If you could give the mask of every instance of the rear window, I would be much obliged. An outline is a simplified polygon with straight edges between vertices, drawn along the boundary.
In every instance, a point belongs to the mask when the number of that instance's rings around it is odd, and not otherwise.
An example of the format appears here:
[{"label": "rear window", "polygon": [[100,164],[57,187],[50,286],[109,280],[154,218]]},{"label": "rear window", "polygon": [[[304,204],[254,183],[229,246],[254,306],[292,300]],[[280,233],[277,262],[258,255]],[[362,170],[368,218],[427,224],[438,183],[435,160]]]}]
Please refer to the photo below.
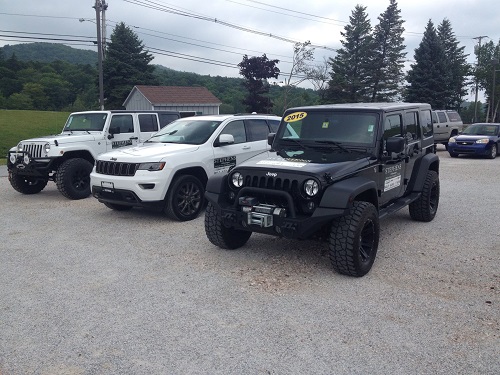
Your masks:
[{"label": "rear window", "polygon": [[448,111],[450,112],[447,112],[449,120],[452,122],[458,122],[462,121],[460,115],[456,112],[452,111]]}]

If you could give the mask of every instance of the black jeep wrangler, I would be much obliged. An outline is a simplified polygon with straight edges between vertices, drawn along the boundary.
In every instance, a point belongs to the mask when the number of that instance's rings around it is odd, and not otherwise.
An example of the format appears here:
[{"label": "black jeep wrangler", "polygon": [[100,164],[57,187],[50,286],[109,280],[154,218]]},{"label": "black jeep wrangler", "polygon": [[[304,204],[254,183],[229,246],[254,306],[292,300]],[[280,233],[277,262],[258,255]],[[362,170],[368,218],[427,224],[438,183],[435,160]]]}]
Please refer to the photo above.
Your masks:
[{"label": "black jeep wrangler", "polygon": [[208,180],[205,194],[208,202],[205,218],[205,234],[213,244],[226,249],[235,249],[244,245],[253,232],[298,239],[318,238],[327,241],[332,266],[339,273],[360,277],[370,271],[376,256],[380,233],[379,219],[406,206],[412,219],[427,222],[435,217],[439,201],[439,159],[435,152],[430,104],[412,103],[355,103],[291,108],[285,112],[277,132],[269,135],[268,141],[273,150],[265,157],[255,157],[235,167],[226,175],[215,175]]}]

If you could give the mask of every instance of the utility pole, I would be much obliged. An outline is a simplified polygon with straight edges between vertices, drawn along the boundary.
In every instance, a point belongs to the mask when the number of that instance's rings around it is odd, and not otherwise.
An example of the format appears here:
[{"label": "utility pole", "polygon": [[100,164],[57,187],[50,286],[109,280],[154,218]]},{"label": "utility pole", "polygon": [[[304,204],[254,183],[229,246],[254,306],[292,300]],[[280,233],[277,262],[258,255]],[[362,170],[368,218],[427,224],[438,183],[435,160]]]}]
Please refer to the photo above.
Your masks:
[{"label": "utility pole", "polygon": [[99,83],[99,102],[100,110],[104,110],[104,102],[103,79],[103,53],[102,44],[101,23],[100,19],[102,8],[102,4],[100,0],[95,0],[95,4],[94,7],[96,11],[97,38],[98,54],[98,61]]},{"label": "utility pole", "polygon": [[102,34],[102,48],[103,60],[105,59],[106,51],[106,18],[105,11],[107,10],[108,6],[108,5],[105,0],[102,0],[102,22],[101,20],[102,28],[101,26]]},{"label": "utility pole", "polygon": [[[477,113],[478,93],[478,80],[477,73],[476,71],[476,76],[475,95],[475,101],[474,116],[473,123],[478,121],[477,120]],[[480,36],[472,38],[478,40],[477,66],[476,70],[479,66],[479,55],[481,47],[481,42],[483,38],[490,38],[487,36]]]}]

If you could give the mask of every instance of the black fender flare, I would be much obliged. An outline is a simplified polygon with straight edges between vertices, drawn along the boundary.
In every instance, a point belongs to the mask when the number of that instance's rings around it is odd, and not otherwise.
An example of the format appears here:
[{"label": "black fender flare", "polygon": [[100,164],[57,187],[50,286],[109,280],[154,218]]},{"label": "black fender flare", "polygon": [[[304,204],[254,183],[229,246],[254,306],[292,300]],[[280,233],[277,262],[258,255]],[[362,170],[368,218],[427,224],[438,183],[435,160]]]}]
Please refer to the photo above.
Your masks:
[{"label": "black fender flare", "polygon": [[428,172],[430,170],[432,170],[439,174],[439,157],[435,154],[427,154],[422,157],[418,166],[418,171],[412,185],[412,192],[421,192]]},{"label": "black fender flare", "polygon": [[205,193],[205,198],[213,203],[218,203],[218,197],[228,188],[227,181],[228,175],[224,173],[225,174],[220,174],[210,176],[207,181]]},{"label": "black fender flare", "polygon": [[362,196],[361,200],[370,202],[376,207],[378,207],[378,203],[377,186],[375,181],[359,176],[337,182],[328,187],[323,195],[319,207],[346,209],[350,207],[357,197]]}]

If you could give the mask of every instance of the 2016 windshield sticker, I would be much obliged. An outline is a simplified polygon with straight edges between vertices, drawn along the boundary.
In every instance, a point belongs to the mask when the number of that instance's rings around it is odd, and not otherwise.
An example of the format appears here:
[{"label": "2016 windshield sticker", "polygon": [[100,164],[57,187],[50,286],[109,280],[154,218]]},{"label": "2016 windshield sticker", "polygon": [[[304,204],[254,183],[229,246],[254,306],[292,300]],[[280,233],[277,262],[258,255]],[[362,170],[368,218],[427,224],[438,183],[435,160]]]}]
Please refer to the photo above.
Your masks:
[{"label": "2016 windshield sticker", "polygon": [[385,173],[384,192],[386,192],[392,189],[399,187],[401,184],[402,174],[401,176],[402,165],[401,163],[385,167]]},{"label": "2016 windshield sticker", "polygon": [[214,159],[214,174],[223,173],[227,172],[228,171],[230,167],[232,167],[236,165],[236,156],[227,156],[229,157],[218,158]]},{"label": "2016 windshield sticker", "polygon": [[113,141],[112,144],[112,148],[118,148],[126,146],[132,145],[132,140],[128,139],[130,140],[117,141]]},{"label": "2016 windshield sticker", "polygon": [[300,162],[293,161],[279,160],[263,160],[256,163],[258,165],[264,165],[279,166],[292,167],[301,168],[307,165],[307,162],[302,161]]},{"label": "2016 windshield sticker", "polygon": [[307,113],[305,112],[296,112],[289,114],[286,116],[284,121],[289,123],[294,122],[301,120],[307,116]]}]

